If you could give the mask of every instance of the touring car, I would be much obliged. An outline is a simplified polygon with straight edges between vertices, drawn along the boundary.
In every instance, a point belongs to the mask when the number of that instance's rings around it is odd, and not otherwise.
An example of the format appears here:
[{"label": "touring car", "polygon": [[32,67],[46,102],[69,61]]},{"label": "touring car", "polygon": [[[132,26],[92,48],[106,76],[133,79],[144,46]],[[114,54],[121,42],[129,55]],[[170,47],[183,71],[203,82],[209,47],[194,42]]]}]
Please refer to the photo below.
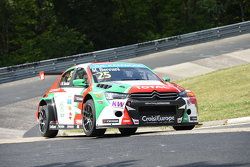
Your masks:
[{"label": "touring car", "polygon": [[[131,135],[135,133],[138,127],[147,126],[172,126],[176,130],[192,130],[198,122],[197,100],[193,92],[185,89],[178,85],[169,81],[168,77],[159,78],[150,68],[142,64],[118,62],[106,62],[104,63],[87,63],[73,66],[62,73],[45,93],[39,102],[36,116],[39,126],[39,130],[42,136],[47,137],[55,137],[60,129],[82,129],[87,136],[103,136],[107,128],[118,128],[122,135]],[[41,79],[45,78],[47,72],[40,72]]]}]

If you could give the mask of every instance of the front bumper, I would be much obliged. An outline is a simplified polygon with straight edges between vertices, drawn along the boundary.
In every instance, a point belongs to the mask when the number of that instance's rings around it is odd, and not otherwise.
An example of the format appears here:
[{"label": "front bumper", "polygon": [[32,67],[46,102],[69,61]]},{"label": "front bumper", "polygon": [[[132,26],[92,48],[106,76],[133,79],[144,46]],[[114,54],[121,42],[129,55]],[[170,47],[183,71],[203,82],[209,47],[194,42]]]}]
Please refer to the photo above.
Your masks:
[{"label": "front bumper", "polygon": [[175,100],[142,100],[134,100],[130,99],[127,101],[126,108],[132,120],[135,125],[143,126],[164,125],[173,125],[178,123],[179,122],[180,124],[180,119],[183,115],[185,111],[185,100],[181,98],[179,98]]},{"label": "front bumper", "polygon": [[190,103],[187,98],[178,97],[178,98],[171,100],[140,100],[128,98],[126,102],[124,108],[124,113],[128,114],[130,121],[125,122],[124,119],[120,119],[119,123],[115,123],[98,125],[97,128],[108,128],[112,127],[117,128],[129,128],[147,126],[179,126],[197,125],[198,123],[196,105]]}]

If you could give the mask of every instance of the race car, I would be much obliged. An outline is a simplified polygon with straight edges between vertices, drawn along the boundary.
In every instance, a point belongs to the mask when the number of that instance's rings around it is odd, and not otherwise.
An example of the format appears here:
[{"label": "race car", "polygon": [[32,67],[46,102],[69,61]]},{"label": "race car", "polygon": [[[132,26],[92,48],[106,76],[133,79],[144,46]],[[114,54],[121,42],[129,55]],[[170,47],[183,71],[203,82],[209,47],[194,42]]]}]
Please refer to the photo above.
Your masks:
[{"label": "race car", "polygon": [[[166,76],[161,79],[149,68],[142,64],[118,62],[106,62],[102,63],[87,63],[73,66],[60,75],[49,89],[45,93],[39,102],[38,109],[36,113],[36,117],[39,125],[39,130],[42,136],[50,138],[55,137],[60,129],[82,129],[87,136],[103,136],[107,128],[118,128],[122,135],[131,135],[135,134],[138,127],[149,126],[172,126],[176,130],[192,130],[198,123],[198,116],[197,101],[193,92],[185,89],[174,83],[170,82],[170,79]],[[41,79],[45,78],[46,72],[40,72]]]}]

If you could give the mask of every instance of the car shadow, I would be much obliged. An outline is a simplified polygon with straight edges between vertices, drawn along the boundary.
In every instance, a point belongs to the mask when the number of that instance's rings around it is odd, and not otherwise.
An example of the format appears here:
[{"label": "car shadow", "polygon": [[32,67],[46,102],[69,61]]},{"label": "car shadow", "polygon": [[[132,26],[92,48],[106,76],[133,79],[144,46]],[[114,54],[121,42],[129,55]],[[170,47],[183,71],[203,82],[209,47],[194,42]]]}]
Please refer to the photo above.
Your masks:
[{"label": "car shadow", "polygon": [[138,132],[133,135],[123,135],[118,133],[110,134],[106,134],[102,136],[93,137],[89,137],[84,134],[80,135],[74,135],[60,136],[55,137],[57,138],[88,138],[95,139],[110,138],[119,138],[119,137],[121,138],[135,136],[139,136],[145,134],[152,134],[159,133],[159,131],[154,132],[150,131],[151,132]]},{"label": "car shadow", "polygon": [[[74,162],[61,162],[48,164],[35,166],[33,167],[50,167],[61,166],[78,167],[84,167],[89,165],[85,165],[82,161],[76,161]],[[137,161],[139,160],[128,160],[124,161],[114,162],[108,164],[98,165],[94,167],[120,167],[135,166]]]},{"label": "car shadow", "polygon": [[[138,136],[146,134],[155,134],[163,132],[167,132],[163,130],[161,131],[157,130],[159,131],[137,132],[133,135],[129,135],[125,136],[120,134],[121,133],[105,134],[104,136],[96,137],[87,137],[84,133],[77,135],[75,135],[71,134],[73,135],[68,134],[64,136],[65,135],[55,137],[58,138],[66,138],[79,137],[94,138],[98,139],[99,138],[110,138],[125,137],[134,136]],[[31,129],[24,133],[23,138],[36,137],[41,137],[39,130],[39,129],[38,125],[35,125],[35,126],[31,128]],[[172,131],[171,129],[170,131]]]},{"label": "car shadow", "polygon": [[39,130],[38,124],[36,125],[30,129],[26,132],[24,133],[23,138],[36,137],[41,137]]}]

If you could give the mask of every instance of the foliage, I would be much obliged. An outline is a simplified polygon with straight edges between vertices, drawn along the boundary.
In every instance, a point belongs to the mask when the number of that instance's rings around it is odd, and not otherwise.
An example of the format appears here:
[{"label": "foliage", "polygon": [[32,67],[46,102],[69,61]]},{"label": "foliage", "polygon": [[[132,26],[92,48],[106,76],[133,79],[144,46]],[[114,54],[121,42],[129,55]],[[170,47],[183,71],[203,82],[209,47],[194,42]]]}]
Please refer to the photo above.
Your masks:
[{"label": "foliage", "polygon": [[204,29],[249,20],[250,14],[250,1],[246,0],[85,0],[83,1],[77,0],[2,0],[0,2],[0,66],[4,66],[17,64],[70,55],[80,53],[141,42]]}]

